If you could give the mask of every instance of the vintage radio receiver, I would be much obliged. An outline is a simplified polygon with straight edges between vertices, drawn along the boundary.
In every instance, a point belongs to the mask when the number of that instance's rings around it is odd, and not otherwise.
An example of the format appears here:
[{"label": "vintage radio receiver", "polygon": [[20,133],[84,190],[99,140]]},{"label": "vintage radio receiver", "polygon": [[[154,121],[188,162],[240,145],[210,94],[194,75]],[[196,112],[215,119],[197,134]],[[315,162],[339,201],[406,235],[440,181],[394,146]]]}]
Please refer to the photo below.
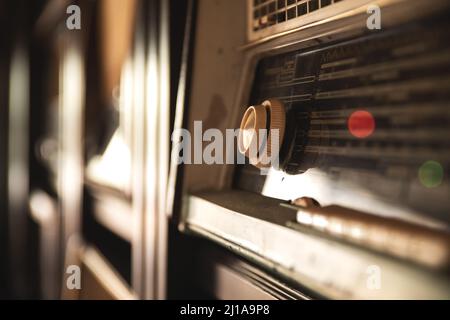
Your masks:
[{"label": "vintage radio receiver", "polygon": [[[450,9],[448,1],[355,0],[249,0],[244,5],[243,1],[199,2],[188,118],[189,128],[193,132],[193,120],[204,120],[204,128],[242,128],[237,143],[240,151],[248,156],[248,129],[278,129],[279,154],[276,168],[258,162],[259,153],[245,164],[184,166],[184,195],[182,227],[221,243],[282,276],[327,297],[419,297],[407,289],[418,279],[424,297],[449,297],[450,287],[437,285],[448,281],[450,210],[450,45],[448,41]],[[363,275],[374,262],[395,282],[377,292],[367,289]],[[259,151],[272,148],[269,131],[258,143]],[[395,260],[377,260],[388,255]],[[339,246],[351,243],[347,250]],[[423,267],[441,271],[424,271]]]}]

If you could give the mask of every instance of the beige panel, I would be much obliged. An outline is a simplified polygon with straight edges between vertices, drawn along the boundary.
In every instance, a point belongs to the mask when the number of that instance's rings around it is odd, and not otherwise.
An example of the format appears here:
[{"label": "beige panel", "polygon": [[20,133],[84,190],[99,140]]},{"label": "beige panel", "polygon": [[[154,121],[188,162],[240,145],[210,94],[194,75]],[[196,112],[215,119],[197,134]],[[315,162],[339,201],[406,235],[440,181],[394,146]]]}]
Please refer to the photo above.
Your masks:
[{"label": "beige panel", "polygon": [[[243,54],[237,49],[245,43],[245,1],[237,0],[227,0],[213,1],[205,0],[199,2],[196,27],[196,41],[194,51],[194,68],[192,82],[189,119],[189,129],[192,135],[194,132],[193,121],[203,121],[203,131],[213,127],[223,131],[233,125],[229,123],[231,113],[237,108],[235,101],[242,70]],[[221,177],[220,172],[222,165],[199,165],[188,165],[189,169],[186,172],[186,181],[190,189],[216,187],[221,184]]]}]

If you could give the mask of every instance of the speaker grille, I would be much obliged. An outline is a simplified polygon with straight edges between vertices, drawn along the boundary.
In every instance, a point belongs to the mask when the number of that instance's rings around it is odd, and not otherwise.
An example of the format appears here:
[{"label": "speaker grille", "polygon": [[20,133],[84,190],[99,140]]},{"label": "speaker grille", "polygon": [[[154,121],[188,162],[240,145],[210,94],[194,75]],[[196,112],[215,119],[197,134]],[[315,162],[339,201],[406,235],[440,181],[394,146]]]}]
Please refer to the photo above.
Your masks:
[{"label": "speaker grille", "polygon": [[253,14],[253,31],[256,32],[267,28],[308,14],[343,0],[264,0],[253,0],[253,4],[252,8]]}]

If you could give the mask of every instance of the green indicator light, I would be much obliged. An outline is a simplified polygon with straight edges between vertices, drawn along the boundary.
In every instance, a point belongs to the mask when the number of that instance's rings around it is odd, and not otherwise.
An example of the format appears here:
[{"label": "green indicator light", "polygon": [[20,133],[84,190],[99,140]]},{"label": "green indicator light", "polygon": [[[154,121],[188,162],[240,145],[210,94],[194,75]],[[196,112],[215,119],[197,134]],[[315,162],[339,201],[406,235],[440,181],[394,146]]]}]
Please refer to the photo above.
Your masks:
[{"label": "green indicator light", "polygon": [[429,160],[422,164],[420,168],[418,173],[419,179],[424,186],[428,188],[433,188],[439,186],[442,182],[444,175],[444,171],[442,166],[438,161]]}]

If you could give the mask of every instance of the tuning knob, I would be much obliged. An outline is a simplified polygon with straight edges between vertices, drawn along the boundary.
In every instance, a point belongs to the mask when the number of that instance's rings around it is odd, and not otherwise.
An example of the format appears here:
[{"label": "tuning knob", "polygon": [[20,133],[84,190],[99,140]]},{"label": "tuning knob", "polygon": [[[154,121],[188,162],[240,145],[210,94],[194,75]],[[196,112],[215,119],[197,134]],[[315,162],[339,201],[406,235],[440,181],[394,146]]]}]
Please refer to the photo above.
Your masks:
[{"label": "tuning knob", "polygon": [[[241,122],[238,140],[238,147],[240,152],[249,158],[250,163],[258,167],[268,167],[272,164],[266,160],[272,156],[272,152],[279,152],[284,136],[286,118],[285,114],[285,110],[282,102],[274,99],[265,100],[261,105],[250,106],[245,112]],[[278,130],[278,141],[274,140],[275,136],[271,137],[275,130]],[[275,151],[273,147],[273,142],[278,142],[278,147]],[[261,135],[260,129],[265,129],[265,135]]]}]

